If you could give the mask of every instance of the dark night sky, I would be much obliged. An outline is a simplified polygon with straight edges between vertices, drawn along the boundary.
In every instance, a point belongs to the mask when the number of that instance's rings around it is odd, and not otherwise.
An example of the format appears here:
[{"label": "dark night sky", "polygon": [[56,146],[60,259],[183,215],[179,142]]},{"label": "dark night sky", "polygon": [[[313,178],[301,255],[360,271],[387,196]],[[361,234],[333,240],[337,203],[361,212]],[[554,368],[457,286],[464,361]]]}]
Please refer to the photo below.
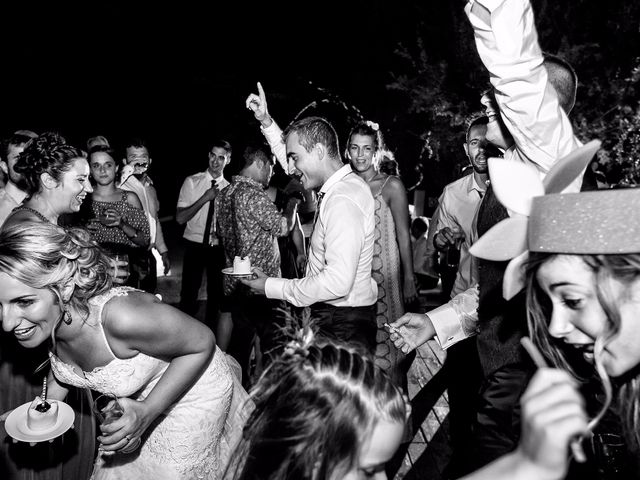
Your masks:
[{"label": "dark night sky", "polygon": [[[471,29],[454,31],[452,23],[465,24],[462,0],[330,0],[310,2],[289,1],[255,3],[238,1],[152,3],[131,1],[127,2],[6,2],[0,9],[0,54],[3,61],[0,136],[23,127],[37,131],[58,130],[72,143],[83,144],[87,137],[102,133],[115,143],[132,134],[148,139],[154,161],[152,172],[163,198],[162,215],[172,214],[178,190],[185,176],[205,168],[207,142],[215,137],[226,137],[239,147],[246,138],[261,138],[252,115],[244,108],[244,101],[259,79],[267,91],[270,111],[283,127],[305,106],[329,93],[360,109],[365,117],[381,123],[392,150],[407,149],[407,131],[422,132],[429,127],[407,115],[407,102],[388,89],[392,72],[401,75],[408,66],[395,52],[400,43],[415,46],[418,30],[431,61],[449,60],[455,89],[475,101],[477,93],[463,86],[472,78],[484,84],[486,78],[473,47]],[[607,50],[629,58],[637,54],[625,47],[628,36],[604,6],[595,17],[591,5],[603,5],[596,0],[582,0],[574,13],[572,0],[557,0],[564,6],[536,0],[536,8],[549,7],[551,12],[563,9],[575,18],[569,30],[575,41],[609,45],[616,39],[621,47]],[[542,22],[546,46],[554,52],[560,46],[558,18],[552,14]],[[312,113],[324,114],[335,123],[340,135],[347,134],[340,125],[344,112],[336,108]],[[399,161],[415,162],[420,149],[411,144],[411,150],[399,153]],[[592,23],[585,24],[581,17],[588,16]],[[453,170],[453,160],[450,164],[441,166]]]},{"label": "dark night sky", "polygon": [[206,160],[206,142],[216,135],[236,141],[257,133],[252,116],[243,106],[247,94],[255,90],[255,82],[261,80],[271,100],[270,111],[285,125],[298,111],[317,96],[314,86],[329,89],[373,119],[385,106],[377,102],[388,78],[388,62],[403,31],[404,18],[412,18],[412,9],[391,8],[391,2],[376,0],[369,2],[271,2],[271,8],[240,2],[174,3],[164,6],[128,2],[133,5],[85,3],[60,5],[56,2],[2,7],[2,47],[4,91],[0,130],[3,135],[21,127],[40,131],[57,129],[72,142],[81,144],[90,135],[103,134],[112,139],[138,134],[150,140],[158,180],[176,193],[184,175],[202,169]]}]

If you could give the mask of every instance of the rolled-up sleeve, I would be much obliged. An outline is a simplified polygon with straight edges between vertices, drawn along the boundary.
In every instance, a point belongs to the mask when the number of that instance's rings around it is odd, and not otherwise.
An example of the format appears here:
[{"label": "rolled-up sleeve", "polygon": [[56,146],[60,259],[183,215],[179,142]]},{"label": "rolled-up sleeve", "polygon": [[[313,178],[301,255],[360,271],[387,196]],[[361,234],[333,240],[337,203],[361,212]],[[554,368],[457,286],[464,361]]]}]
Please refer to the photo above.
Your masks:
[{"label": "rolled-up sleeve", "polygon": [[516,145],[516,153],[523,161],[533,163],[543,175],[560,159],[582,145],[574,135],[570,121],[559,103],[556,91],[548,81],[547,71],[543,63],[543,55],[539,45],[532,8],[529,0],[471,0],[465,10],[473,27],[476,45],[481,59],[489,72],[502,119],[513,137]]},{"label": "rolled-up sleeve", "polygon": [[296,306],[308,306],[314,303],[337,299],[346,296],[353,286],[365,237],[365,226],[364,215],[361,209],[352,199],[344,195],[335,195],[326,200],[327,204],[321,221],[324,232],[324,243],[326,247],[324,255],[324,268],[316,274],[307,276],[301,279],[280,279],[270,278],[266,280],[265,290],[267,297],[284,300]]},{"label": "rolled-up sleeve", "polygon": [[274,120],[270,126],[265,128],[261,127],[260,128],[270,148],[272,153],[285,172],[289,173],[288,163],[286,153],[286,146],[282,137],[282,131]]}]

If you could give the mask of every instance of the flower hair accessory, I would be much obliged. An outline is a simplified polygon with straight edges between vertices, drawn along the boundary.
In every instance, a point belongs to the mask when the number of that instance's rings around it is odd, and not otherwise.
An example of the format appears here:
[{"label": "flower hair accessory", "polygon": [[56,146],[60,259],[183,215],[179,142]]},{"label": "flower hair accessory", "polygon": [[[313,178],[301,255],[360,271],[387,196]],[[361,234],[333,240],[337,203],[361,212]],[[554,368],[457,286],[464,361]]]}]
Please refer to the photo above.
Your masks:
[{"label": "flower hair accessory", "polygon": [[365,123],[368,127],[377,132],[378,130],[379,132],[379,124],[369,120],[368,119]]},{"label": "flower hair accessory", "polygon": [[297,354],[305,358],[308,356],[309,352],[308,348],[312,343],[314,339],[314,333],[310,327],[304,327],[298,329],[295,333],[293,339],[286,344],[284,348],[284,353],[287,355],[293,356]]},{"label": "flower hair accessory", "polygon": [[[635,251],[640,250],[637,245],[637,239],[640,234],[640,215],[636,215],[632,235],[626,228],[622,236],[612,232],[611,221],[605,219],[615,217],[614,209],[621,210],[621,190],[614,190],[561,194],[563,190],[579,177],[600,147],[601,141],[595,140],[575,150],[557,162],[542,181],[537,170],[523,163],[494,158],[488,160],[491,183],[496,197],[508,210],[510,217],[503,220],[486,232],[470,249],[471,254],[480,258],[493,261],[510,261],[505,271],[503,283],[503,297],[508,300],[517,294],[524,286],[524,268],[530,251],[561,253],[617,253],[630,248],[624,243],[635,242]],[[628,196],[636,198],[635,204],[640,210],[640,190]]]}]

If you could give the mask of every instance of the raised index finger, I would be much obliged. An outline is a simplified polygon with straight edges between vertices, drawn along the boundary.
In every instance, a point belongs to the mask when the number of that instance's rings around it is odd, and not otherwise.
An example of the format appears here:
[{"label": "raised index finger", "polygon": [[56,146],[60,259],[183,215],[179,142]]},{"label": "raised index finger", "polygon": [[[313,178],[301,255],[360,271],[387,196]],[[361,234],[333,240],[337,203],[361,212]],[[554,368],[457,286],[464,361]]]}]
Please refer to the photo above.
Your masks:
[{"label": "raised index finger", "polygon": [[266,98],[263,88],[260,82],[257,82],[257,85],[259,97],[262,102],[264,102]]}]

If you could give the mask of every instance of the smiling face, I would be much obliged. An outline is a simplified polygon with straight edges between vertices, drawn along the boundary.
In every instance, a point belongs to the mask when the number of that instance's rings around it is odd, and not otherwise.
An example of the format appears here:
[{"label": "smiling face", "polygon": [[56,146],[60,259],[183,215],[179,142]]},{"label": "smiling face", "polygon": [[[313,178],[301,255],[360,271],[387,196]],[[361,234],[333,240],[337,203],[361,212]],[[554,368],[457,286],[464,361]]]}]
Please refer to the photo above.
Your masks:
[{"label": "smiling face", "polygon": [[316,148],[311,149],[311,152],[307,152],[303,145],[300,144],[297,132],[291,132],[286,139],[286,150],[289,161],[293,162],[295,169],[292,173],[294,175],[300,174],[300,180],[306,190],[316,188],[322,185],[324,181],[319,156]]},{"label": "smiling face", "polygon": [[94,191],[89,181],[90,171],[89,164],[85,158],[76,158],[72,163],[71,168],[67,171],[65,171],[55,189],[54,198],[59,213],[70,213],[79,211],[82,203],[87,194]]},{"label": "smiling face", "polygon": [[21,345],[27,348],[34,348],[49,340],[53,330],[61,313],[55,294],[47,289],[35,289],[24,284],[5,273],[0,273],[0,300],[2,327],[4,331],[13,334]]},{"label": "smiling face", "polygon": [[[537,281],[551,300],[553,309],[548,328],[551,336],[558,338],[581,350],[587,360],[593,360],[593,345],[596,338],[609,332],[610,328],[608,318],[597,297],[595,272],[578,256],[572,255],[558,255],[545,262],[537,271]],[[612,376],[622,375],[640,363],[640,322],[640,280],[636,280],[630,285],[625,285],[612,279],[610,289],[621,317],[620,331],[613,337],[604,350],[602,360],[607,373]]]},{"label": "smiling face", "polygon": [[106,152],[93,152],[90,157],[90,167],[91,175],[95,182],[100,185],[103,186],[109,185],[115,182],[116,173],[117,169],[115,160]]},{"label": "smiling face", "polygon": [[404,424],[400,422],[392,422],[380,419],[374,428],[367,442],[363,445],[356,465],[341,478],[347,480],[386,479],[385,466],[387,462],[391,459],[399,447],[404,431]]},{"label": "smiling face", "polygon": [[224,169],[230,161],[230,156],[229,152],[225,149],[220,147],[213,147],[209,153],[209,163],[208,168],[209,172],[214,179],[220,177],[223,173]]},{"label": "smiling face", "polygon": [[374,168],[375,142],[375,138],[370,135],[364,135],[356,133],[351,136],[348,146],[348,154],[351,165],[354,170],[358,172],[364,172]]},{"label": "smiling face", "polygon": [[513,138],[500,117],[499,108],[493,96],[485,93],[481,98],[481,103],[484,107],[484,113],[488,118],[486,133],[486,140],[499,148],[506,149],[513,145]]},{"label": "smiling face", "polygon": [[126,148],[126,154],[125,163],[134,167],[134,175],[141,175],[145,173],[148,169],[151,162],[151,159],[147,148],[143,146],[139,147],[130,146]]}]

